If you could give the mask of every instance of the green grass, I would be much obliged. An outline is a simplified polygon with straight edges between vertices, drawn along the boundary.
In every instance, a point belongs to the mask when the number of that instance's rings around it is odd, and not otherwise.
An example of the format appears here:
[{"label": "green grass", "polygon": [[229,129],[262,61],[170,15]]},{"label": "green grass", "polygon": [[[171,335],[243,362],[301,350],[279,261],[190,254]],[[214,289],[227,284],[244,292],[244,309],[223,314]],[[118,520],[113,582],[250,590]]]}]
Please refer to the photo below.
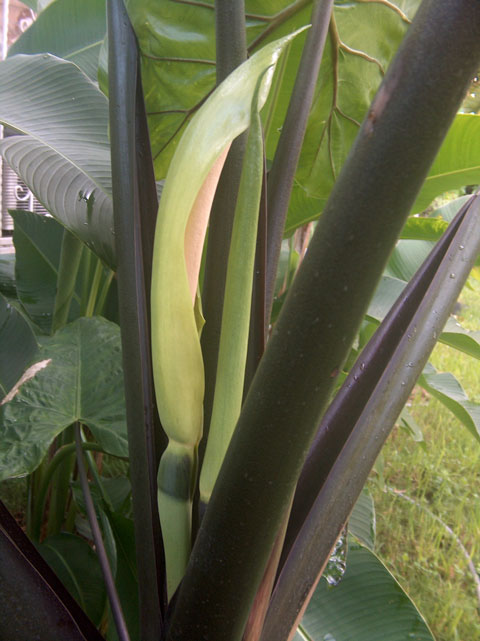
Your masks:
[{"label": "green grass", "polygon": [[[426,446],[420,446],[402,429],[396,428],[383,451],[379,469],[384,469],[382,482],[374,474],[369,485],[374,497],[377,513],[377,547],[380,555],[425,616],[437,641],[473,641],[480,638],[480,605],[475,582],[459,541],[470,555],[476,570],[480,574],[480,443],[437,401],[417,387],[412,397],[410,410],[422,429]],[[458,378],[472,400],[480,402],[480,363],[472,358],[439,344],[430,360],[439,371],[450,371]],[[464,305],[456,317],[467,329],[480,330],[480,283],[473,281],[473,289],[465,289],[460,299]],[[390,490],[384,490],[383,481]]]}]

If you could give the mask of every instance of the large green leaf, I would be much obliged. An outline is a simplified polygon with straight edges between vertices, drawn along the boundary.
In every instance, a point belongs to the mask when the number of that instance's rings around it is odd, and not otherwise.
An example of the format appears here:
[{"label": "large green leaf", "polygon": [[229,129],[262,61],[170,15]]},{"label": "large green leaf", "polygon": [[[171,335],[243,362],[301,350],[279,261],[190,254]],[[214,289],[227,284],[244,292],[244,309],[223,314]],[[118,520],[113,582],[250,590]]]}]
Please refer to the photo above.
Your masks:
[{"label": "large green leaf", "polygon": [[308,607],[295,637],[295,641],[405,641],[410,638],[419,641],[435,641],[425,621],[405,592],[375,554],[361,545],[350,540],[346,572],[342,580],[336,586],[329,586],[326,580],[321,580]]},{"label": "large green leaf", "polygon": [[70,533],[64,532],[47,538],[38,547],[41,554],[71,594],[77,601],[84,611],[95,624],[99,625],[103,614],[106,595],[101,568],[95,553],[86,540]]},{"label": "large green leaf", "polygon": [[80,421],[89,427],[96,439],[105,450],[115,455],[126,456],[128,452],[126,431],[119,327],[101,318],[81,318],[66,327],[46,342],[37,355],[37,370],[30,379],[20,385],[15,396],[0,408],[0,479],[30,473],[38,466],[55,436],[76,421]]},{"label": "large green leaf", "polygon": [[437,373],[436,369],[428,362],[422,373],[418,383],[427,390],[433,396],[442,402],[469,430],[476,439],[480,441],[480,404],[469,400],[467,395],[458,381],[451,373]]},{"label": "large green leaf", "polygon": [[459,114],[454,121],[434,162],[427,178],[413,208],[413,212],[419,212],[426,208],[436,196],[445,191],[458,189],[463,186],[480,183],[480,116],[471,114]]},{"label": "large green leaf", "polygon": [[[336,28],[332,26],[320,72],[316,99],[313,106],[297,178],[309,194],[323,198],[327,196],[383,75],[418,5],[418,0],[396,0],[390,3],[369,3],[340,0],[335,3]],[[143,56],[142,68],[157,175],[163,177],[183,126],[215,84],[215,58],[213,1],[198,3],[158,3],[151,0],[128,2],[128,10],[139,40]],[[309,23],[312,2],[308,0],[246,0],[247,38],[250,52],[265,44]],[[268,118],[267,154],[271,157],[276,146],[303,46],[303,37],[291,46],[287,64],[279,85],[275,111]]]},{"label": "large green leaf", "polygon": [[46,333],[50,333],[55,298],[63,228],[53,218],[24,211],[13,211],[12,215],[14,220],[14,233],[13,238],[16,251],[16,270],[17,294],[19,299],[32,321]]},{"label": "large green leaf", "polygon": [[111,195],[110,148],[108,137],[108,107],[106,98],[75,64],[44,54],[31,56],[17,55],[0,63],[0,83],[3,89],[0,95],[0,121],[25,135],[7,138],[0,147],[2,154],[23,179],[36,196],[58,220],[85,242],[109,265],[114,267],[114,246]]},{"label": "large green leaf", "polygon": [[0,294],[0,401],[5,396],[19,379],[28,363],[32,358],[38,347],[37,342],[30,326],[20,313]]},{"label": "large green leaf", "polygon": [[9,49],[8,55],[45,53],[49,53],[73,62],[79,66],[92,80],[96,81],[100,48],[105,36],[106,27],[105,4],[104,0],[56,0],[47,7]]}]

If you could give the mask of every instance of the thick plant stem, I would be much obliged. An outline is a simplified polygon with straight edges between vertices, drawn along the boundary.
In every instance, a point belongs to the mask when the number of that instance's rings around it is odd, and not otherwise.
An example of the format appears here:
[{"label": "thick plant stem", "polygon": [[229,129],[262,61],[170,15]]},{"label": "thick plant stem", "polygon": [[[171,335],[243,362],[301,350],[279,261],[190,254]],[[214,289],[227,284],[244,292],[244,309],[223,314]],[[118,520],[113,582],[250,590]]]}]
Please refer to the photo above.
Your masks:
[{"label": "thick plant stem", "polygon": [[458,297],[480,250],[480,229],[479,225],[480,201],[478,195],[471,202],[468,210],[422,301],[387,364],[377,386],[369,398],[349,438],[332,466],[331,470],[292,548],[277,582],[265,623],[261,641],[275,641],[286,638],[291,639],[312,593],[316,586],[333,547],[360,494],[375,460],[409,396],[447,320],[454,302]]},{"label": "thick plant stem", "polygon": [[[242,636],[250,609],[318,422],[331,393],[335,378],[344,362],[389,255],[480,60],[480,6],[476,0],[428,0],[422,4],[374,100],[318,224],[310,247],[292,286],[247,397],[203,522],[177,599],[168,639],[174,641],[207,639],[211,641],[238,641]],[[225,567],[230,569],[225,582]]]},{"label": "thick plant stem", "polygon": [[[203,312],[207,322],[203,330],[201,341],[205,372],[204,429],[204,436],[199,448],[199,460],[202,461],[208,433],[213,402],[220,335],[226,273],[232,227],[246,141],[246,135],[241,135],[232,145],[223,169],[210,215],[209,233],[205,263],[205,274],[202,295]],[[215,0],[217,85],[221,83],[227,76],[247,58],[244,0]]]},{"label": "thick plant stem", "polygon": [[328,31],[333,4],[333,0],[316,0],[313,7],[311,20],[312,26],[307,35],[294,88],[275,154],[268,180],[268,188],[267,251],[266,308],[267,318],[270,318],[273,301],[274,287],[284,227],[295,173],[302,146]]},{"label": "thick plant stem", "polygon": [[83,250],[83,243],[65,228],[63,234],[59,269],[57,281],[57,290],[55,300],[52,322],[52,334],[67,323],[71,302],[74,292],[78,271]]},{"label": "thick plant stem", "polygon": [[366,403],[374,391],[385,368],[390,360],[415,312],[425,295],[431,282],[455,235],[471,203],[469,200],[460,210],[440,240],[406,287],[366,346],[324,415],[314,438],[297,484],[280,564],[281,568],[318,494],[330,471],[332,463],[340,453],[353,429]]},{"label": "thick plant stem", "polygon": [[156,197],[148,203],[140,201],[138,168],[136,151],[138,98],[141,94],[136,40],[122,0],[108,0],[110,124],[115,235],[118,260],[118,284],[126,399],[127,421],[136,545],[137,568],[139,585],[141,637],[143,641],[156,641],[160,638],[165,602],[163,551],[160,535],[157,506],[154,431],[155,433],[154,404],[150,342],[149,316],[146,291],[150,284],[145,282],[145,268],[142,241],[142,226],[145,216],[150,219],[150,209],[156,210]]}]

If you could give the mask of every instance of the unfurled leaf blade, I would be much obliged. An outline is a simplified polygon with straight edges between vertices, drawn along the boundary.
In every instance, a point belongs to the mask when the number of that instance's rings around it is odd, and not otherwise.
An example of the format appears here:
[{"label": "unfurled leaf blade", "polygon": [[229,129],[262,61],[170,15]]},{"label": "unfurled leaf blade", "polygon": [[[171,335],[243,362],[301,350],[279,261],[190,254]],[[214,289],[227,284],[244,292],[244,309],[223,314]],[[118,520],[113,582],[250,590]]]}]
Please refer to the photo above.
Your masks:
[{"label": "unfurled leaf blade", "polygon": [[468,429],[477,440],[480,440],[480,404],[469,400],[467,395],[458,381],[451,373],[438,373],[432,365],[428,364],[424,370],[419,380],[419,384],[428,392],[436,398],[452,412]]},{"label": "unfurled leaf blade", "polygon": [[86,319],[82,318],[67,326],[47,342],[38,352],[36,373],[32,369],[32,377],[21,384],[11,400],[0,407],[0,478],[23,475],[31,472],[38,466],[55,436],[76,421],[80,421],[89,427],[96,439],[105,451],[118,456],[128,456],[126,432],[119,327],[101,318]]},{"label": "unfurled leaf blade", "polygon": [[300,629],[293,641],[302,641],[303,634],[315,641],[352,641],[403,641],[410,638],[420,641],[434,641],[433,636],[421,614],[393,576],[375,554],[370,550],[350,540],[346,573],[337,585],[329,586],[326,580],[322,579],[317,587],[300,625]]}]

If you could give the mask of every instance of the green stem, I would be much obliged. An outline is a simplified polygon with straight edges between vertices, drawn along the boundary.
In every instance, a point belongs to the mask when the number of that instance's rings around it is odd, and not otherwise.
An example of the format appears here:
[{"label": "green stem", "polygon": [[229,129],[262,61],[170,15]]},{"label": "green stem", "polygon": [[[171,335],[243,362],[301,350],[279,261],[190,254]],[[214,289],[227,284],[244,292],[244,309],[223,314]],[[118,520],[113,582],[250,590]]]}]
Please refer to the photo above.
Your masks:
[{"label": "green stem", "polygon": [[91,250],[86,246],[82,256],[81,264],[82,282],[81,304],[80,307],[80,315],[84,317],[88,303],[90,292],[91,272],[92,254]]},{"label": "green stem", "polygon": [[96,301],[94,315],[102,315],[104,309],[107,296],[114,276],[114,272],[112,270],[108,270],[104,278],[102,287]]},{"label": "green stem", "polygon": [[96,302],[101,280],[103,271],[103,267],[102,263],[98,257],[96,260],[97,261],[88,299],[84,315],[87,317],[92,317],[94,313],[95,307]]},{"label": "green stem", "polygon": [[[69,457],[64,458],[60,465],[56,466],[55,479],[51,486],[51,490],[47,526],[47,537],[60,532],[65,515],[68,498],[70,490],[69,483],[75,463],[73,455]],[[74,438],[74,434],[73,425],[64,430],[58,438],[61,446],[65,446],[73,442]]]},{"label": "green stem", "polygon": [[83,251],[84,245],[79,239],[66,229],[64,229],[63,234],[59,268],[57,280],[57,290],[55,300],[52,322],[52,334],[67,323],[72,298],[74,293],[75,285]]},{"label": "green stem", "polygon": [[[75,443],[71,443],[60,448],[55,455],[46,468],[42,477],[42,481],[36,493],[32,519],[32,524],[29,533],[31,537],[34,541],[38,541],[40,537],[42,519],[45,507],[46,498],[51,481],[54,474],[62,463],[70,456],[75,453],[76,448]],[[82,447],[86,450],[90,450],[103,452],[102,448],[98,445],[94,443],[85,443]]]}]

